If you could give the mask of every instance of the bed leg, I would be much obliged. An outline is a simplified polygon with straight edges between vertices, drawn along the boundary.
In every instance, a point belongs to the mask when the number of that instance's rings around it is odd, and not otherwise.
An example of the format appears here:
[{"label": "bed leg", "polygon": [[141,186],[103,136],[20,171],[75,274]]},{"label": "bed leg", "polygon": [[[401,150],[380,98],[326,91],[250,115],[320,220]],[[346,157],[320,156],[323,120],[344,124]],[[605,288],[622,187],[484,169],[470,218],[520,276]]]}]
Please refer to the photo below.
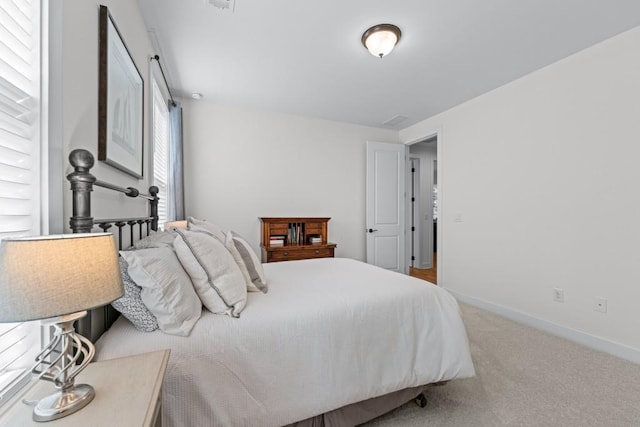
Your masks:
[{"label": "bed leg", "polygon": [[421,408],[425,408],[427,404],[427,400],[423,393],[421,393],[414,399],[415,403]]}]

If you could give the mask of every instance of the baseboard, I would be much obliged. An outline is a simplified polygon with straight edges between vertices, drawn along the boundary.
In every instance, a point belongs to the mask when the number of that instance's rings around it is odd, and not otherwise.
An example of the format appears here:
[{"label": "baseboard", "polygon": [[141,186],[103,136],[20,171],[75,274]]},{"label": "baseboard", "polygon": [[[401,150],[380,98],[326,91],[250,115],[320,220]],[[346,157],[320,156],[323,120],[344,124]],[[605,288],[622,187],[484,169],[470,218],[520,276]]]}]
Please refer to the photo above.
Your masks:
[{"label": "baseboard", "polygon": [[474,297],[457,292],[447,288],[447,291],[451,293],[458,301],[483,309],[509,319],[535,328],[552,334],[577,343],[593,349],[607,353],[640,365],[640,349],[638,349],[564,326],[535,317],[519,311]]}]

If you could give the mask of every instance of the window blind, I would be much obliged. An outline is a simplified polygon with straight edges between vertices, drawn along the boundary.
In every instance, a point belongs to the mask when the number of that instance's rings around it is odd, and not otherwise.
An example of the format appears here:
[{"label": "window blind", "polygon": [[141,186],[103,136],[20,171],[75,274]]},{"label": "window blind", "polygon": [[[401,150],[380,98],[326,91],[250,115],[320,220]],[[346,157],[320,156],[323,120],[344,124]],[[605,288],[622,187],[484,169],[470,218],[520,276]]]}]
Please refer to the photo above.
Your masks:
[{"label": "window blind", "polygon": [[[40,0],[1,0],[0,5],[0,237],[41,234],[41,162],[42,144],[40,133],[41,107],[40,103],[41,79],[41,13]],[[27,322],[15,324],[0,324],[0,405],[8,400],[15,391],[29,379],[28,373],[41,346],[41,330],[39,322]]]},{"label": "window blind", "polygon": [[161,227],[168,220],[167,213],[168,190],[169,150],[169,115],[167,103],[155,79],[152,79],[153,115],[153,177],[154,183],[159,189],[158,218],[158,223]]}]

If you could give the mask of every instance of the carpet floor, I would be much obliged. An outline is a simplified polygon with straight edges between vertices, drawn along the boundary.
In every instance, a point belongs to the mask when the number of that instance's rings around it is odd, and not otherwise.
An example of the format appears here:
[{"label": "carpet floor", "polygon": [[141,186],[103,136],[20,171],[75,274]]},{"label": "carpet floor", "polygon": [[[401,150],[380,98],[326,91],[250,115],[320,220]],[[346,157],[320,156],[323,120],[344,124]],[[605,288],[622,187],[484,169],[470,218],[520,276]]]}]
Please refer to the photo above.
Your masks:
[{"label": "carpet floor", "polygon": [[408,427],[421,426],[446,427],[540,426],[585,427],[589,426],[640,427],[640,366],[607,354],[596,351],[467,305],[461,305],[476,372],[476,378],[455,380],[444,385],[428,387],[425,395],[429,402],[424,410],[411,402],[365,425],[368,427]]}]

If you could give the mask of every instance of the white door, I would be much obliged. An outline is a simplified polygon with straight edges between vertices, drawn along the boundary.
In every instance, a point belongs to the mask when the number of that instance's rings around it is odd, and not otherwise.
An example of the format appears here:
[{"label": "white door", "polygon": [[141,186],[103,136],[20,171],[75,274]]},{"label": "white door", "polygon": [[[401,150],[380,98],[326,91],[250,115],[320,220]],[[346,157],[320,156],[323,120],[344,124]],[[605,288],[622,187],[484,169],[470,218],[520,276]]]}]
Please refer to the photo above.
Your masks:
[{"label": "white door", "polygon": [[390,270],[405,273],[405,232],[404,225],[405,177],[405,168],[407,147],[403,144],[394,144],[367,141],[366,180],[366,256],[367,262]]}]

